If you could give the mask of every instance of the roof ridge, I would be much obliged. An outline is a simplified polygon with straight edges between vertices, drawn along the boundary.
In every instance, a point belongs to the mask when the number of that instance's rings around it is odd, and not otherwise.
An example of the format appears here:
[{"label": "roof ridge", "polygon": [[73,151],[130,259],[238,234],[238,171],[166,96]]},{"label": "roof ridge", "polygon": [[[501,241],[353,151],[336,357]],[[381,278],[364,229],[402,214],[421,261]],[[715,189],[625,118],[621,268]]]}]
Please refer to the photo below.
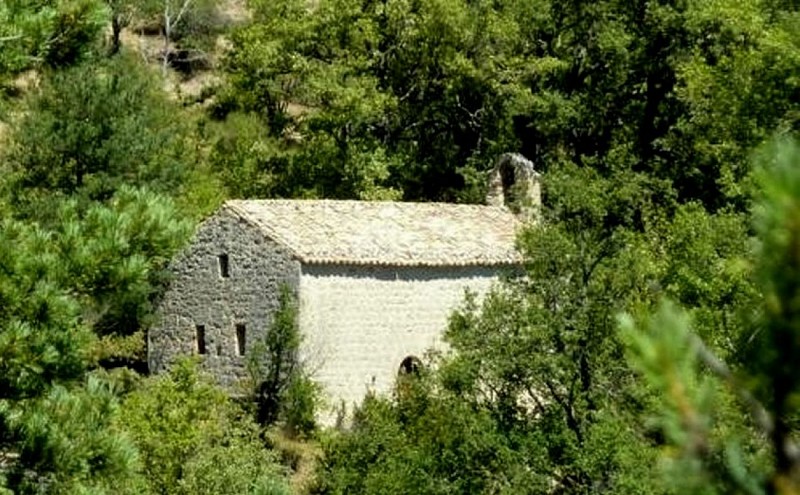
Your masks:
[{"label": "roof ridge", "polygon": [[435,206],[476,208],[509,211],[511,210],[505,205],[501,206],[489,205],[482,203],[457,203],[442,201],[406,201],[384,200],[339,199],[327,198],[255,198],[253,199],[229,199],[224,201],[223,205],[229,204],[254,203],[304,203],[311,204],[316,203],[321,204],[328,203],[374,205],[380,205]]}]

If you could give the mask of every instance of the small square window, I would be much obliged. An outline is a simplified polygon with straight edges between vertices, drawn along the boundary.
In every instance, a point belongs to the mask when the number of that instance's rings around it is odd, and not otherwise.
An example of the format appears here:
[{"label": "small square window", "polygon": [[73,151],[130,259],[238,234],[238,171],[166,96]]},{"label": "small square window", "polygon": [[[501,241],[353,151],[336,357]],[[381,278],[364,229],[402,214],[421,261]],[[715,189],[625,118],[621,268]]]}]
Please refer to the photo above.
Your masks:
[{"label": "small square window", "polygon": [[206,334],[204,325],[196,325],[196,348],[198,354],[203,355],[207,353],[206,344]]},{"label": "small square window", "polygon": [[236,327],[237,351],[238,356],[244,356],[246,348],[246,326],[243,324],[237,324]]},{"label": "small square window", "polygon": [[227,254],[218,254],[218,259],[219,273],[222,278],[230,278],[230,269],[229,258]]}]

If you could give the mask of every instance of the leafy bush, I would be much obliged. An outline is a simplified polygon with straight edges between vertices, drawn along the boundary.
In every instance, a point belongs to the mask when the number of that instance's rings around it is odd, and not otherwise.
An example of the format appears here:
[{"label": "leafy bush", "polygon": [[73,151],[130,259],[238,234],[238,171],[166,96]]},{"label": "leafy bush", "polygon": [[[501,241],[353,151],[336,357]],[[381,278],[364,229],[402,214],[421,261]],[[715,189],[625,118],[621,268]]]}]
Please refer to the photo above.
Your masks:
[{"label": "leafy bush", "polygon": [[154,304],[167,279],[166,266],[171,257],[187,241],[192,230],[192,223],[183,219],[170,199],[149,191],[122,186],[106,204],[94,203],[84,209],[77,200],[68,200],[59,205],[58,221],[53,230],[52,251],[63,260],[61,282],[81,298],[85,320],[91,324],[97,334],[126,336],[145,328],[154,310]]},{"label": "leafy bush", "polygon": [[373,494],[522,493],[544,491],[549,483],[546,474],[538,469],[543,452],[538,435],[523,431],[503,432],[488,410],[475,408],[457,396],[441,391],[433,393],[429,376],[412,383],[397,384],[403,391],[395,402],[385,398],[368,397],[354,415],[352,427],[343,432],[331,432],[323,438],[323,452],[313,493],[340,494],[352,493]]},{"label": "leafy bush", "polygon": [[102,2],[98,0],[22,0],[1,3],[0,8],[0,76],[0,81],[7,72],[13,74],[32,67],[48,66],[54,68],[62,68],[75,64],[85,57],[95,47],[106,22],[106,12]]},{"label": "leafy bush", "polygon": [[122,479],[135,483],[136,452],[128,439],[112,427],[118,411],[118,402],[113,390],[103,380],[85,376],[90,363],[86,352],[94,339],[91,330],[80,321],[80,307],[74,295],[60,281],[64,261],[52,252],[52,236],[44,230],[5,219],[0,230],[0,454],[3,458],[3,485],[18,494],[47,493],[118,493],[113,489]]},{"label": "leafy bush", "polygon": [[[90,375],[84,388],[56,385],[38,398],[15,404],[0,400],[0,423],[8,429],[0,440],[0,449],[4,441],[17,435],[23,440],[11,448],[19,456],[6,473],[6,485],[18,494],[52,493],[56,494],[87,493],[105,494],[136,493],[135,488],[141,481],[136,472],[138,456],[135,448],[129,437],[115,428],[114,423],[119,414],[119,402],[114,392],[106,382]],[[6,413],[6,422],[1,421]]]},{"label": "leafy bush", "polygon": [[286,389],[281,406],[283,420],[288,433],[293,437],[306,438],[316,430],[316,415],[320,398],[320,389],[318,384],[301,372],[292,378]]},{"label": "leafy bush", "polygon": [[319,391],[315,383],[306,375],[298,356],[302,336],[299,331],[297,320],[297,303],[289,287],[282,285],[279,296],[279,307],[273,316],[273,320],[263,339],[254,343],[247,356],[247,369],[256,404],[256,415],[260,424],[269,425],[281,419],[290,433],[301,436],[309,435],[315,428],[314,420]]},{"label": "leafy bush", "polygon": [[120,427],[127,431],[139,450],[148,493],[159,494],[288,494],[288,488],[274,453],[266,448],[259,438],[259,428],[227,396],[225,392],[210,383],[189,359],[176,364],[169,374],[149,378],[125,399]]}]

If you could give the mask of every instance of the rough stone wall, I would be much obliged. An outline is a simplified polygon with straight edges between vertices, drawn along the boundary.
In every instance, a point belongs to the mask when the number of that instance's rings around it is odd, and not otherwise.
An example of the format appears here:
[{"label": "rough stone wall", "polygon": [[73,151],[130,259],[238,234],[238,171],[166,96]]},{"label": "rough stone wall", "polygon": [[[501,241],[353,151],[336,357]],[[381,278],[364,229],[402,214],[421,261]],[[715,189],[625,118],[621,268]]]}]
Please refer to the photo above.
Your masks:
[{"label": "rough stone wall", "polygon": [[301,359],[315,381],[323,386],[327,408],[319,417],[323,423],[331,424],[335,418],[335,411],[343,402],[348,412],[354,403],[360,403],[367,392],[386,393],[391,391],[403,359],[410,356],[422,358],[428,348],[443,348],[441,338],[449,316],[463,301],[466,288],[483,295],[497,278],[498,269],[485,267],[396,267],[317,265],[303,265],[300,280],[300,308],[299,325],[304,338],[301,348]]},{"label": "rough stone wall", "polygon": [[[173,262],[171,269],[173,277],[160,307],[159,320],[148,333],[148,362],[151,372],[164,371],[177,357],[197,354],[196,325],[204,325],[206,352],[201,358],[204,367],[217,377],[220,383],[236,394],[239,380],[245,376],[244,357],[238,355],[236,325],[244,323],[246,331],[245,343],[248,349],[270,327],[272,315],[278,306],[279,287],[284,283],[296,291],[299,278],[300,266],[286,250],[265,237],[256,229],[238,217],[223,209],[200,226],[190,247]],[[221,277],[218,257],[221,254],[228,254],[229,278]]]}]

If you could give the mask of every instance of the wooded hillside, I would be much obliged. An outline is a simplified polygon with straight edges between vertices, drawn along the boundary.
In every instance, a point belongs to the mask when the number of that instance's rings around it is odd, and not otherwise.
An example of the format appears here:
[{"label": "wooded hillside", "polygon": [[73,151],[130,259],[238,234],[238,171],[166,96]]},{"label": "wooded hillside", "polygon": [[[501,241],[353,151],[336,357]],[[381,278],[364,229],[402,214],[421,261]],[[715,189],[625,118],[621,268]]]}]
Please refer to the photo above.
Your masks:
[{"label": "wooded hillside", "polygon": [[[0,494],[468,493],[676,493],[800,494],[800,253],[800,5],[790,0],[313,0],[4,0],[0,10]],[[419,373],[400,380],[392,397],[367,397],[349,428],[321,431],[312,424],[316,388],[306,375],[284,377],[272,396],[259,395],[255,373],[251,400],[233,401],[187,360],[167,375],[148,377],[144,365],[145,335],[169,276],[165,265],[187,243],[195,225],[227,198],[319,198],[481,202],[494,158],[508,151],[523,153],[543,175],[544,219],[519,235],[527,276],[506,281],[482,302],[467,298],[445,332],[452,353],[432,356]],[[280,355],[298,339],[288,304],[264,352]]]}]

